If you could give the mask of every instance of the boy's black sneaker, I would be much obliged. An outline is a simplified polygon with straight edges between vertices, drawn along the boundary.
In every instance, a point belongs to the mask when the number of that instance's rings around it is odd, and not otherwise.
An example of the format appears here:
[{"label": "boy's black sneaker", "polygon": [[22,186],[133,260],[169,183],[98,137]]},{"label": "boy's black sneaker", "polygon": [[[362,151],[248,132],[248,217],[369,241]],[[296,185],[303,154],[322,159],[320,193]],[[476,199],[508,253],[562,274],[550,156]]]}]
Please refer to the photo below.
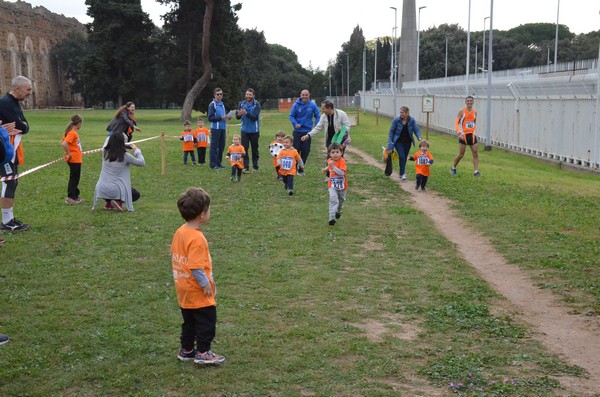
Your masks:
[{"label": "boy's black sneaker", "polygon": [[341,217],[341,213],[340,212],[336,212],[335,214],[335,218],[338,219]]},{"label": "boy's black sneaker", "polygon": [[14,218],[5,224],[1,224],[0,227],[0,231],[4,232],[4,233],[8,232],[19,231],[25,231],[30,229],[30,226],[19,221]]},{"label": "boy's black sneaker", "polygon": [[187,352],[183,349],[181,349],[178,354],[177,358],[181,361],[189,361],[194,360],[197,353],[197,352],[194,348],[192,351],[188,352]]},{"label": "boy's black sneaker", "polygon": [[335,225],[336,221],[335,219],[330,219],[332,220],[329,220],[328,224],[331,226]]}]

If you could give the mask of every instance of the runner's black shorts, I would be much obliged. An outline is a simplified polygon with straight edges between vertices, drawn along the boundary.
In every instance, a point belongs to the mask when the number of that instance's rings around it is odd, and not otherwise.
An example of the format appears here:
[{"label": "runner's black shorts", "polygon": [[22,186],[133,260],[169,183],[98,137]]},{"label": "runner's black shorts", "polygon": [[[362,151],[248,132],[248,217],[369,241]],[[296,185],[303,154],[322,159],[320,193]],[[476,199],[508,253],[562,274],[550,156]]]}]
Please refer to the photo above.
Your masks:
[{"label": "runner's black shorts", "polygon": [[[18,179],[3,181],[0,184],[0,198],[14,199],[15,193],[18,183]],[[0,166],[0,177],[6,177],[18,175],[18,165],[11,162],[7,163],[7,164]]]},{"label": "runner's black shorts", "polygon": [[466,134],[464,135],[464,139],[459,138],[459,143],[465,145],[471,146],[477,144],[477,137],[473,134],[469,133],[471,134]]}]

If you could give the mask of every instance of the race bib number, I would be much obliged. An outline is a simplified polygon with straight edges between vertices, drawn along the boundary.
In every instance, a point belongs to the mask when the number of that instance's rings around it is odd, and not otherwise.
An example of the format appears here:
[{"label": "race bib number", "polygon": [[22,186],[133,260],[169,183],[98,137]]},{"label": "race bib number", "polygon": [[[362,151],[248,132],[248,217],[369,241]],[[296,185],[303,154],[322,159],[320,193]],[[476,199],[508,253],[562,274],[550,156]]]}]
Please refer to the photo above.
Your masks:
[{"label": "race bib number", "polygon": [[332,187],[336,190],[344,190],[344,184],[345,178],[342,176],[338,176],[340,177],[331,177],[330,179]]},{"label": "race bib number", "polygon": [[466,123],[466,128],[471,129],[475,128],[475,122],[471,121],[467,122]]},{"label": "race bib number", "polygon": [[193,141],[194,139],[193,135],[191,134],[186,134],[182,137],[184,138],[183,141],[186,142]]},{"label": "race bib number", "polygon": [[239,162],[241,161],[243,157],[241,153],[237,152],[234,152],[230,154],[231,161],[235,162]]},{"label": "race bib number", "polygon": [[426,156],[419,156],[417,159],[417,164],[420,165],[429,165],[429,158]]},{"label": "race bib number", "polygon": [[197,136],[198,143],[199,142],[206,142],[207,140],[207,138],[205,134],[201,134]]},{"label": "race bib number", "polygon": [[284,170],[291,170],[293,166],[293,158],[288,156],[282,156],[281,161],[281,168]]}]

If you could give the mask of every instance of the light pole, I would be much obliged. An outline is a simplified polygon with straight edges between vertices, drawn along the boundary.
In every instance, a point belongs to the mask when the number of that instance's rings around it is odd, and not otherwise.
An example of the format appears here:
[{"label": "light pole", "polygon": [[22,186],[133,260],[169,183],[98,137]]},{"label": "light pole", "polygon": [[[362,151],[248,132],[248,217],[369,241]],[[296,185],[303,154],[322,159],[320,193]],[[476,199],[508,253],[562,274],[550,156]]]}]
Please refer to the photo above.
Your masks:
[{"label": "light pole", "polygon": [[486,20],[490,18],[489,16],[484,18],[483,38],[483,42],[482,59],[482,72],[485,72],[485,61],[486,57],[485,48],[486,43],[485,39],[486,27]]},{"label": "light pole", "polygon": [[466,67],[466,94],[468,97],[469,93],[469,84],[470,62],[470,27],[471,5],[471,0],[469,0],[468,17],[467,43]]},{"label": "light pole", "polygon": [[374,62],[374,77],[373,88],[374,92],[377,92],[377,50],[379,42],[379,38],[378,38],[375,45]]},{"label": "light pole", "polygon": [[421,10],[427,7],[428,6],[422,6],[418,8],[418,17],[417,38],[417,49],[416,70],[416,75],[417,85],[416,94],[418,95],[419,82],[420,78],[419,72],[419,68],[420,46],[420,16]]},{"label": "light pole", "polygon": [[331,99],[332,94],[331,79],[331,61],[328,68],[329,72],[329,96]]},{"label": "light pole", "polygon": [[486,128],[485,151],[492,151],[491,140],[491,122],[492,118],[491,103],[492,83],[493,67],[492,61],[493,53],[492,49],[493,45],[493,0],[490,0],[490,31],[489,38],[488,59],[487,94],[487,110],[486,108],[487,117]]},{"label": "light pole", "polygon": [[448,33],[446,33],[445,36],[445,78],[447,78],[448,74]]},{"label": "light pole", "polygon": [[[350,78],[349,71],[349,55],[350,54],[346,53],[347,57],[347,90],[346,101],[348,100],[349,92],[349,82]],[[348,104],[346,104],[346,107],[348,107]]]},{"label": "light pole", "polygon": [[558,0],[557,9],[557,18],[555,36],[555,42],[554,61],[554,72],[558,71],[557,70],[557,62],[558,42],[559,22],[559,18],[560,0]]},{"label": "light pole", "polygon": [[397,96],[394,78],[396,65],[395,61],[396,55],[396,44],[397,22],[397,7],[389,7],[394,10],[394,16],[395,14],[394,23],[393,33],[392,54],[391,66],[390,81],[393,95],[394,117],[396,117],[397,107]]}]

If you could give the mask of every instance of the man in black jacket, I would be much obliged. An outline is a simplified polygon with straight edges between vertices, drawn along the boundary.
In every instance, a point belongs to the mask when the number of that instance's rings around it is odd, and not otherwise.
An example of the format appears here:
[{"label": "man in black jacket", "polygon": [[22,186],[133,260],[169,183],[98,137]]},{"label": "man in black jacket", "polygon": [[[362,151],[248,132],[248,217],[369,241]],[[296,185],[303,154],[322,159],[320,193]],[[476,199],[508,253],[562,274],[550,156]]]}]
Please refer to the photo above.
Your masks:
[{"label": "man in black jacket", "polygon": [[14,159],[0,168],[0,180],[2,178],[0,194],[0,203],[2,215],[2,220],[0,226],[0,232],[24,231],[30,229],[29,225],[22,223],[14,218],[13,211],[16,190],[18,183],[18,166],[23,164],[23,152],[21,144],[21,137],[29,131],[29,126],[21,108],[20,103],[30,96],[32,92],[32,84],[30,80],[23,76],[18,76],[13,79],[10,92],[4,96],[0,97],[0,119],[4,125],[14,123],[14,127],[19,133],[10,137],[14,148],[15,154]]}]

